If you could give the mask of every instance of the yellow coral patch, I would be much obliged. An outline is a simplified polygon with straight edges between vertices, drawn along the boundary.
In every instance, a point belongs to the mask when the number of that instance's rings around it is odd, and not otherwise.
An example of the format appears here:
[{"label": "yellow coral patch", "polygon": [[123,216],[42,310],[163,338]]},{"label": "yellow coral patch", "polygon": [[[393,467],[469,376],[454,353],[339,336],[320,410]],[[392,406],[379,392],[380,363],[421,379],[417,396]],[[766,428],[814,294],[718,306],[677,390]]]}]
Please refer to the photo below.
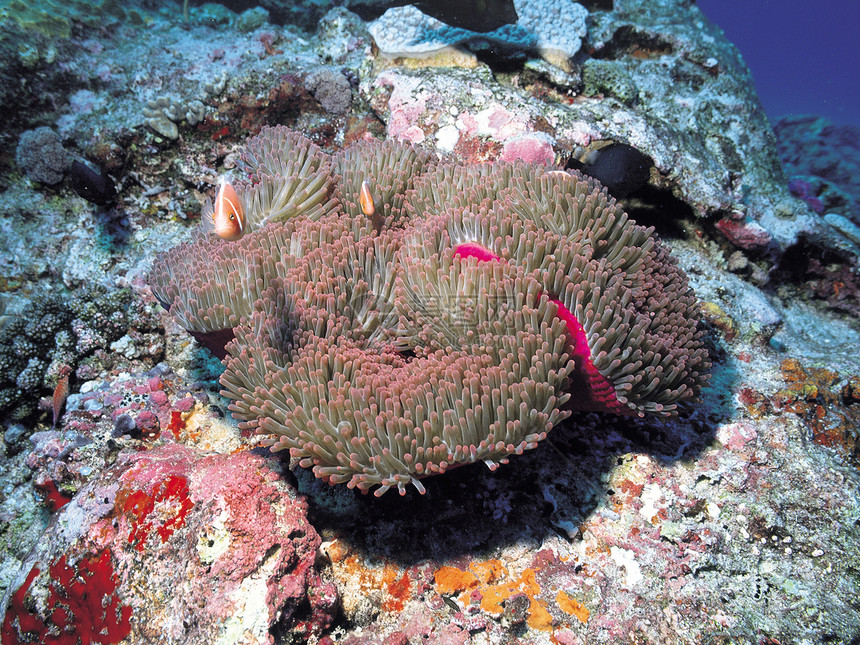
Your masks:
[{"label": "yellow coral patch", "polygon": [[552,623],[552,618],[546,609],[544,604],[535,598],[542,591],[536,581],[534,569],[525,569],[518,579],[511,579],[495,584],[489,584],[478,588],[482,596],[480,607],[484,611],[495,616],[500,616],[504,610],[503,603],[514,594],[523,593],[529,598],[530,604],[527,616],[527,624],[534,629],[545,630],[551,629]]},{"label": "yellow coral patch", "polygon": [[441,567],[434,573],[434,580],[437,592],[443,595],[449,595],[475,587],[478,583],[478,579],[473,573],[459,569],[455,567]]},{"label": "yellow coral patch", "polygon": [[508,575],[508,571],[500,561],[496,559],[492,559],[485,562],[475,562],[469,565],[469,569],[476,575],[480,582],[485,584],[497,582]]},{"label": "yellow coral patch", "polygon": [[580,602],[570,597],[563,591],[559,591],[556,597],[556,601],[559,607],[566,613],[575,617],[584,624],[587,623],[589,616],[589,610]]},{"label": "yellow coral patch", "polygon": [[[536,572],[540,569],[530,568],[526,569],[517,577],[511,577],[506,567],[497,558],[482,562],[472,562],[466,571],[455,567],[442,567],[437,570],[434,577],[436,592],[446,595],[456,595],[457,600],[465,606],[479,605],[482,611],[497,618],[504,614],[504,603],[515,594],[524,594],[529,600],[526,622],[529,628],[542,631],[551,631],[557,622],[550,613],[546,601],[539,599],[541,588],[536,579]],[[567,614],[576,618],[583,624],[587,624],[590,613],[586,606],[563,591],[558,591],[555,600],[558,607]]]},{"label": "yellow coral patch", "polygon": [[553,626],[553,618],[546,609],[543,602],[530,597],[530,605],[526,621],[530,628],[542,631],[551,631]]},{"label": "yellow coral patch", "polygon": [[516,591],[515,586],[510,582],[498,584],[480,588],[482,596],[480,604],[482,610],[494,616],[500,616],[503,611],[502,603]]}]

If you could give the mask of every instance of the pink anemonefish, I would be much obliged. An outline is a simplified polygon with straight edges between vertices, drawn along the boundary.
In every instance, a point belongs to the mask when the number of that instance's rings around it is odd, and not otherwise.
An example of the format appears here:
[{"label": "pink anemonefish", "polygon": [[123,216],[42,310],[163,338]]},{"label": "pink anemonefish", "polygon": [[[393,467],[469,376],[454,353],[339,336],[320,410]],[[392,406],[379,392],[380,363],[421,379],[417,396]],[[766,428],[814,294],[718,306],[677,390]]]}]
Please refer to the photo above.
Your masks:
[{"label": "pink anemonefish", "polygon": [[368,185],[366,180],[363,180],[361,184],[359,199],[360,205],[364,214],[369,217],[373,217],[375,214],[375,205]]},{"label": "pink anemonefish", "polygon": [[379,214],[375,207],[374,199],[366,180],[363,180],[360,187],[359,198],[359,203],[363,213],[369,217],[374,228],[379,233],[384,225],[385,219],[380,212]]},{"label": "pink anemonefish", "polygon": [[226,179],[222,178],[217,195],[215,199],[214,208],[209,212],[204,213],[203,222],[203,229],[208,232],[213,232],[223,239],[229,241],[235,241],[243,236],[245,225],[245,220],[241,202],[235,189]]}]

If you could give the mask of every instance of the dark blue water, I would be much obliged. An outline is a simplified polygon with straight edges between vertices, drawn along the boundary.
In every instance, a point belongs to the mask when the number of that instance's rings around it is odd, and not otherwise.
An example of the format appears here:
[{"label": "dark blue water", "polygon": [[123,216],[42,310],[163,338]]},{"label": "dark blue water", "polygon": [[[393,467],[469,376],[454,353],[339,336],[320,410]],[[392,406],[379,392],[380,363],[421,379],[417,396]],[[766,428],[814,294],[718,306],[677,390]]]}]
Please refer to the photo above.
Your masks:
[{"label": "dark blue water", "polygon": [[827,117],[838,124],[860,125],[860,1],[851,0],[696,0],[697,4],[708,17],[723,29],[728,39],[737,45],[753,74],[762,103],[772,123],[789,114],[814,114]]}]

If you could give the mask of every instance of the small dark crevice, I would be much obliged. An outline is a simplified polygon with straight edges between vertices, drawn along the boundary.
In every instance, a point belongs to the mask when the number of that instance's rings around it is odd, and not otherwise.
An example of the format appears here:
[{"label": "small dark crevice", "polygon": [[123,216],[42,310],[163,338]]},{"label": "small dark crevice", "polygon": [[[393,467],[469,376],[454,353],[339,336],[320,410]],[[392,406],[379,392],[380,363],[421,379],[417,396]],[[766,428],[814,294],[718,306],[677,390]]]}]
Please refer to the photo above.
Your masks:
[{"label": "small dark crevice", "polygon": [[780,286],[780,296],[789,299],[810,299],[827,309],[843,315],[847,314],[855,320],[860,314],[860,275],[856,260],[845,252],[824,248],[801,237],[799,242],[784,251],[770,275],[771,280]]},{"label": "small dark crevice", "polygon": [[609,12],[614,10],[614,0],[579,0],[579,4],[583,6],[591,13],[598,11],[605,11]]},{"label": "small dark crevice", "polygon": [[270,546],[266,551],[263,556],[261,560],[261,565],[263,565],[274,555],[281,549],[281,545],[279,543],[275,543]]},{"label": "small dark crevice", "polygon": [[626,197],[621,203],[628,215],[640,225],[645,226],[653,226],[659,235],[664,238],[683,238],[687,236],[685,221],[695,220],[695,214],[691,206],[674,195],[669,188],[659,188],[649,184]]},{"label": "small dark crevice", "polygon": [[521,50],[513,50],[509,48],[499,49],[492,47],[484,49],[479,49],[473,52],[478,60],[487,65],[495,76],[500,74],[505,75],[512,75],[522,73],[524,69],[524,64],[527,59],[526,52]]},{"label": "small dark crevice", "polygon": [[787,282],[797,284],[801,284],[809,280],[810,267],[814,262],[821,265],[840,264],[851,264],[849,259],[844,253],[836,252],[810,243],[802,236],[797,243],[787,248],[783,253],[776,268],[774,276],[780,282]]},{"label": "small dark crevice", "polygon": [[670,43],[657,36],[643,33],[630,26],[623,26],[616,31],[611,39],[602,47],[593,53],[593,57],[597,59],[617,59],[625,57],[631,57],[639,59],[653,59],[673,53],[673,48]]}]

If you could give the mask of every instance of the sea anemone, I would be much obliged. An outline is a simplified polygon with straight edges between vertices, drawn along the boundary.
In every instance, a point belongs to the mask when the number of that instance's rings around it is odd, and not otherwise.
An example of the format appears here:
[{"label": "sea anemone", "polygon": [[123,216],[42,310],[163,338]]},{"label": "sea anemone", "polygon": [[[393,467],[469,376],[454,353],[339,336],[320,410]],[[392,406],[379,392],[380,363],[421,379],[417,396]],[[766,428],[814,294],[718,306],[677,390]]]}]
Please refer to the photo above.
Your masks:
[{"label": "sea anemone", "polygon": [[294,132],[283,126],[265,126],[258,135],[248,141],[239,160],[239,168],[247,175],[247,179],[241,186],[237,186],[247,218],[246,225],[250,231],[256,230],[271,222],[285,221],[292,218],[318,219],[334,207],[334,201],[330,199],[333,188],[333,177],[329,156],[304,136]]},{"label": "sea anemone", "polygon": [[429,164],[429,155],[413,147],[408,147],[390,140],[383,142],[372,140],[344,149],[333,156],[334,169],[337,174],[336,194],[344,210],[351,215],[359,217],[365,214],[360,205],[359,195],[362,182],[367,182],[377,211],[381,214],[385,226],[390,227],[395,225],[402,213],[404,195],[412,186],[414,181]]},{"label": "sea anemone", "polygon": [[[396,143],[363,142],[331,158],[308,141],[281,128],[266,130],[251,142],[243,158],[249,178],[236,186],[257,226],[237,242],[226,242],[210,235],[160,255],[149,278],[155,294],[183,326],[208,340],[224,356],[223,391],[241,428],[263,435],[273,450],[284,450],[321,479],[380,494],[393,487],[403,494],[410,483],[423,493],[422,477],[480,460],[492,468],[535,446],[573,410],[597,410],[625,415],[675,414],[680,406],[695,400],[709,369],[696,302],[684,275],[650,229],[635,225],[598,183],[577,173],[520,163],[433,165],[425,154]],[[286,175],[304,190],[309,206],[275,219],[257,212],[260,202],[245,197],[271,178]],[[362,181],[371,186],[373,208],[368,210],[359,199]],[[306,161],[291,167],[279,154]],[[369,212],[384,214],[373,223]]]}]

